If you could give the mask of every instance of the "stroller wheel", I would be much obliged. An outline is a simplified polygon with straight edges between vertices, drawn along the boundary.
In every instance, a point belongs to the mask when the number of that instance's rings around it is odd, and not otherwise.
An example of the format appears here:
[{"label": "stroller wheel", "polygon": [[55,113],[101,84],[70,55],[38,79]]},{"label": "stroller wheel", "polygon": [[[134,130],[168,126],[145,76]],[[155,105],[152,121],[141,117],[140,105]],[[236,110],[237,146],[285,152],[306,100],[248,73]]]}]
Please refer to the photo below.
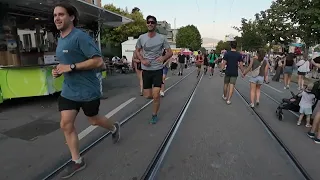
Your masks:
[{"label": "stroller wheel", "polygon": [[278,118],[281,122],[284,118],[284,115],[283,114],[279,114],[278,117]]}]

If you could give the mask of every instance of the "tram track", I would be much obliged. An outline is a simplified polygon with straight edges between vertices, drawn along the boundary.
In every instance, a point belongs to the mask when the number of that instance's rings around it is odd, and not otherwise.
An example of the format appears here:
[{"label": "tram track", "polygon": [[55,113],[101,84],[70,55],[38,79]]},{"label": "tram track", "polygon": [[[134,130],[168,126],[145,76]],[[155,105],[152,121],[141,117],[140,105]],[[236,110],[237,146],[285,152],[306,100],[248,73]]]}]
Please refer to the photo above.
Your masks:
[{"label": "tram track", "polygon": [[[69,159],[60,164],[55,168],[52,170],[47,171],[41,175],[37,178],[35,179],[47,180],[52,179],[58,175],[66,166],[71,160],[72,159]],[[80,153],[82,156],[88,152],[91,149],[96,146],[111,134],[111,132],[107,132],[101,136],[87,146],[84,147],[80,152]],[[151,104],[152,104],[153,100],[150,100],[145,104],[128,116],[121,121],[120,124],[122,126],[128,122],[140,113]],[[195,69],[194,69],[172,85],[165,90],[165,92],[167,92],[171,90],[171,89],[175,87],[179,84],[184,80],[195,72]],[[198,80],[196,84],[198,84]]]},{"label": "tram track", "polygon": [[141,178],[141,180],[151,180],[155,179],[160,168],[166,155],[171,144],[185,115],[192,100],[201,81],[203,77],[203,74],[202,74],[193,89],[183,106],[175,120],[169,131],[156,152],[156,153]]},{"label": "tram track", "polygon": [[[311,176],[309,174],[296,157],[284,142],[271,126],[258,111],[254,108],[250,108],[255,115],[257,116],[260,121],[272,138],[274,138],[276,141],[284,151],[289,159],[302,176],[307,180],[313,180]],[[248,99],[236,88],[235,89],[236,93],[237,93],[247,106],[249,107],[250,103]],[[267,97],[275,102],[278,102],[276,101],[275,101],[268,96]],[[267,94],[265,93],[264,93],[262,94]]]}]

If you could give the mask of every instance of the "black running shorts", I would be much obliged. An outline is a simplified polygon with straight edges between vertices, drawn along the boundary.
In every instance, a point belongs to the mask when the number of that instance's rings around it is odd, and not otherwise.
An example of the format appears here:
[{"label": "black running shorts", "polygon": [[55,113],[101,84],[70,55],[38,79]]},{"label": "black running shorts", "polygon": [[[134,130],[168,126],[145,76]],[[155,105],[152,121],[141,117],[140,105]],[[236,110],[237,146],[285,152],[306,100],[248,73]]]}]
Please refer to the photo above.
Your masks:
[{"label": "black running shorts", "polygon": [[70,100],[61,96],[58,99],[58,108],[60,112],[66,110],[74,110],[79,111],[81,107],[84,113],[87,117],[92,117],[98,115],[99,111],[100,103],[100,99],[98,99],[86,102],[78,102]]},{"label": "black running shorts", "polygon": [[209,63],[209,64],[211,68],[215,68],[215,63]]},{"label": "black running shorts", "polygon": [[143,70],[142,74],[143,82],[143,89],[152,89],[152,87],[158,87],[160,88],[162,84],[163,70],[161,69],[159,70]]}]

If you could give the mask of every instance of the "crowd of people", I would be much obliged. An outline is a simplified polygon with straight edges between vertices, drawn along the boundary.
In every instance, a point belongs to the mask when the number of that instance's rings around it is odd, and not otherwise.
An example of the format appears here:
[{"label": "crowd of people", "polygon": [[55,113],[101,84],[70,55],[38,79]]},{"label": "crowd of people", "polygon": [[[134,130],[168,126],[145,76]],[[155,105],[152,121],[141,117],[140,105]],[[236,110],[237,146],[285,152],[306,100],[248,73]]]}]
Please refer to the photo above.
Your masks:
[{"label": "crowd of people", "polygon": [[[58,77],[64,74],[64,80],[61,94],[58,100],[58,107],[61,116],[60,125],[65,137],[72,159],[67,165],[62,175],[62,178],[68,178],[86,167],[85,159],[80,156],[78,135],[75,128],[75,120],[81,108],[91,124],[103,127],[111,132],[113,143],[117,143],[120,139],[120,123],[113,121],[106,117],[99,114],[100,100],[102,94],[101,75],[100,71],[104,66],[104,64],[101,53],[94,40],[87,34],[76,27],[79,20],[79,15],[75,7],[64,2],[57,5],[54,9],[54,22],[57,28],[60,32],[60,36],[56,50],[56,54],[60,64],[55,67],[52,71],[52,77]],[[146,24],[148,32],[140,36],[137,42],[133,58],[134,64],[139,81],[140,87],[140,95],[153,100],[153,106],[150,121],[151,124],[156,124],[158,120],[158,113],[160,106],[160,96],[164,96],[165,86],[165,81],[169,67],[180,70],[177,75],[182,76],[186,64],[188,64],[188,58],[181,51],[177,58],[172,58],[173,53],[165,37],[156,32],[157,18],[149,15],[146,19]],[[267,79],[269,64],[265,59],[265,52],[261,50],[250,61],[247,67],[243,66],[243,55],[236,50],[237,44],[235,40],[230,43],[231,50],[218,54],[213,51],[203,53],[199,51],[195,59],[195,63],[198,69],[197,76],[199,76],[203,66],[205,75],[209,69],[209,77],[213,76],[216,64],[220,65],[220,71],[224,73],[224,80],[223,93],[222,97],[228,105],[231,104],[231,99],[237,79],[239,69],[243,78],[251,70],[250,85],[250,93],[251,107],[259,105],[260,91],[261,86]],[[301,125],[302,115],[307,115],[307,127],[311,128],[308,136],[314,139],[315,143],[320,143],[320,112],[316,114],[312,125],[310,121],[310,114],[312,114],[312,108],[310,111],[310,100],[315,98],[310,93],[311,84],[301,94],[300,111],[301,115],[297,123]],[[288,54],[283,61],[279,60],[276,64],[278,65],[276,69],[285,72],[285,89],[289,88],[290,80],[294,65],[293,58]],[[299,66],[298,73],[302,77],[308,72],[307,63],[301,60],[295,64]],[[320,60],[311,60],[312,64],[316,67],[320,68]],[[298,88],[304,88],[303,80]]]}]

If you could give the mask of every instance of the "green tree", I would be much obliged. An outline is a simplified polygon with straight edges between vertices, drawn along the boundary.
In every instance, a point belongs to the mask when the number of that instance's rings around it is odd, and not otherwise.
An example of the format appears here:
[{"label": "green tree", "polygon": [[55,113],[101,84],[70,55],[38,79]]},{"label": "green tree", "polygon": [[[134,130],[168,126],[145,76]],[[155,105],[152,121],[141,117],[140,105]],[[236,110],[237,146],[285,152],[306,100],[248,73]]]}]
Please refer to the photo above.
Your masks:
[{"label": "green tree", "polygon": [[306,52],[308,48],[309,47],[319,42],[320,38],[320,31],[319,33],[320,25],[320,1],[318,0],[277,0],[276,3],[280,6],[282,10],[287,16],[291,21],[297,25],[297,37],[300,37],[306,45]]},{"label": "green tree", "polygon": [[176,36],[176,46],[179,48],[188,48],[192,50],[199,50],[202,44],[202,40],[201,35],[199,31],[196,26],[192,25],[187,25],[189,26],[182,27],[178,29],[178,32]]},{"label": "green tree", "polygon": [[207,51],[204,47],[200,47],[200,49],[199,49],[203,54],[207,52]]},{"label": "green tree", "polygon": [[248,20],[244,18],[242,18],[241,23],[241,27],[234,27],[234,29],[238,30],[241,34],[241,45],[243,50],[251,51],[255,51],[265,46],[266,44],[266,42],[263,37],[259,31],[258,24],[256,21],[252,20]]},{"label": "green tree", "polygon": [[125,41],[130,37],[138,38],[139,36],[147,31],[146,23],[142,13],[141,13],[139,8],[136,7],[132,9],[131,13],[126,10],[121,9],[116,7],[112,4],[108,4],[104,6],[104,8],[113,12],[120,14],[129,18],[133,20],[133,22],[126,24],[120,26],[115,28],[104,28],[102,31],[102,43],[106,44],[108,42],[115,46],[120,46],[121,43]]},{"label": "green tree", "polygon": [[225,49],[226,50],[230,50],[230,43],[228,42],[223,41],[219,41],[217,44],[216,48],[216,52],[219,53],[223,50]]}]

